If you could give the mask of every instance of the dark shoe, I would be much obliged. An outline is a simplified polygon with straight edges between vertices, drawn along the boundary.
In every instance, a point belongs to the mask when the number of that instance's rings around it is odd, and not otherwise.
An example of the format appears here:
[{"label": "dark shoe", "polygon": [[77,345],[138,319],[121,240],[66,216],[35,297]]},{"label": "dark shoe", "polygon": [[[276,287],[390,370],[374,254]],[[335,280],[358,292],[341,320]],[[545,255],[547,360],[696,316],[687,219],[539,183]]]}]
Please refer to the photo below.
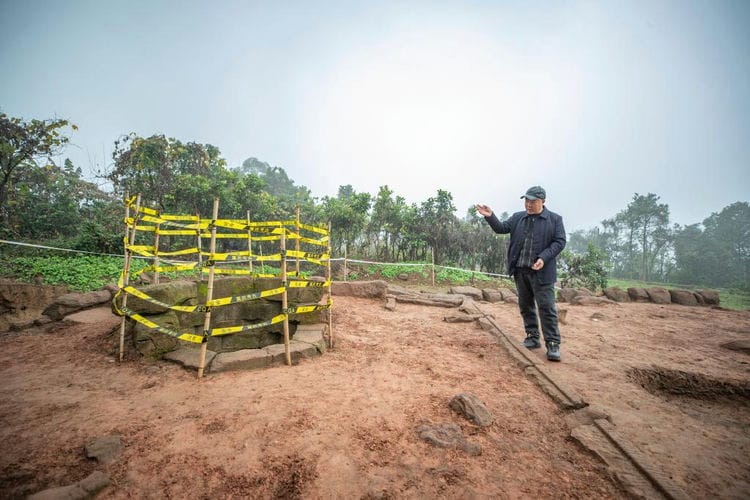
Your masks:
[{"label": "dark shoe", "polygon": [[533,349],[540,348],[541,346],[538,336],[534,336],[531,334],[527,334],[526,338],[523,343],[524,347],[528,349]]},{"label": "dark shoe", "polygon": [[547,360],[559,362],[561,359],[559,344],[555,342],[548,342],[547,345]]}]

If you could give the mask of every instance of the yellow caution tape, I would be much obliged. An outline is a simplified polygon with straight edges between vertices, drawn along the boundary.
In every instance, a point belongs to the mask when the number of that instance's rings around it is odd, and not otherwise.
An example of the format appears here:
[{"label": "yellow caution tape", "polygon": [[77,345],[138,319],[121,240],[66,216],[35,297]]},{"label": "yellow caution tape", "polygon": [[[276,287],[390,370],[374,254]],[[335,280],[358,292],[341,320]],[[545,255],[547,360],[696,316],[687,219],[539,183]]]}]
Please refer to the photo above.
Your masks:
[{"label": "yellow caution tape", "polygon": [[159,214],[157,210],[146,207],[141,205],[140,207],[139,205],[139,212],[146,214],[150,216],[159,216]]},{"label": "yellow caution tape", "polygon": [[272,255],[260,256],[256,256],[255,255],[254,260],[258,262],[281,261],[281,254],[274,254]]},{"label": "yellow caution tape", "polygon": [[245,260],[253,255],[247,250],[242,251],[233,252],[225,253],[216,253],[212,254],[209,252],[201,252],[201,255],[208,257],[210,260],[219,261]]},{"label": "yellow caution tape", "polygon": [[290,313],[297,314],[301,314],[308,313],[316,311],[329,309],[332,306],[329,304],[322,305],[318,304],[319,305],[305,306],[300,306],[291,308],[287,311]]},{"label": "yellow caution tape", "polygon": [[296,280],[293,280],[288,283],[289,288],[294,288],[317,287],[327,287],[331,285],[331,281],[330,280],[322,282],[320,281]]},{"label": "yellow caution tape", "polygon": [[253,236],[252,238],[253,242],[260,241],[277,241],[281,239],[281,236],[264,236],[256,237],[258,236]]},{"label": "yellow caution tape", "polygon": [[[249,275],[253,273],[248,269],[230,269],[214,267],[214,274],[227,275]],[[203,267],[202,272],[205,274],[209,273],[209,269]]]},{"label": "yellow caution tape", "polygon": [[125,314],[125,315],[142,324],[161,333],[169,335],[185,341],[196,343],[203,343],[203,338],[202,336],[189,333],[182,333],[159,325],[138,314],[126,307],[121,309]]},{"label": "yellow caution tape", "polygon": [[207,302],[206,305],[210,307],[215,307],[258,299],[259,298],[281,294],[285,291],[285,287],[278,287],[278,288],[261,291],[243,295],[215,299]]},{"label": "yellow caution tape", "polygon": [[199,249],[196,247],[192,248],[187,248],[185,249],[168,252],[162,251],[159,252],[159,256],[170,256],[185,255],[189,254],[198,253]]},{"label": "yellow caution tape", "polygon": [[128,245],[128,250],[139,255],[144,256],[153,257],[155,249],[153,246],[145,245]]},{"label": "yellow caution tape", "polygon": [[167,309],[183,312],[201,312],[205,311],[206,307],[201,305],[184,306],[170,305],[160,301],[131,286],[129,286],[122,289],[126,292],[145,301],[156,304]]},{"label": "yellow caution tape", "polygon": [[327,229],[328,228],[324,228],[301,223],[299,227],[319,234],[328,235],[329,233]]},{"label": "yellow caution tape", "polygon": [[305,252],[293,250],[287,250],[286,257],[299,258],[314,261],[326,260],[329,258],[329,254],[325,253],[319,253]]},{"label": "yellow caution tape", "polygon": [[161,214],[160,217],[167,220],[174,221],[189,221],[194,222],[201,221],[199,217],[195,215],[175,215]]},{"label": "yellow caution tape", "polygon": [[142,271],[141,273],[147,270],[152,270],[162,272],[182,271],[193,270],[198,266],[198,262],[191,262],[193,263],[177,264],[164,266],[160,266],[156,268],[150,266]]},{"label": "yellow caution tape", "polygon": [[247,221],[237,220],[220,219],[213,222],[217,227],[230,228],[230,229],[245,230],[247,229]]},{"label": "yellow caution tape", "polygon": [[239,333],[267,326],[284,321],[287,317],[287,315],[282,313],[268,320],[250,325],[246,325],[213,329],[209,332],[211,336],[218,336],[236,333]]},{"label": "yellow caution tape", "polygon": [[305,243],[321,246],[327,246],[328,242],[328,238],[327,236],[318,240],[309,238],[301,237],[299,238],[300,242]]},{"label": "yellow caution tape", "polygon": [[166,229],[168,230],[160,229],[156,233],[160,235],[173,236],[196,236],[196,230],[174,230]]}]

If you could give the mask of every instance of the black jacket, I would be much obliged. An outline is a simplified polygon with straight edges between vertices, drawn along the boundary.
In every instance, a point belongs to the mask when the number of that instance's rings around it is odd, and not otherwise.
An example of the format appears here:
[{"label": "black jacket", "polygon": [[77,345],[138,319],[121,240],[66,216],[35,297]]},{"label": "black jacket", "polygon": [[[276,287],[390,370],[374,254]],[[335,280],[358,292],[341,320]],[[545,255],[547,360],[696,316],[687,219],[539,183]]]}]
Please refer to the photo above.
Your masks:
[{"label": "black jacket", "polygon": [[[539,215],[537,220],[533,227],[534,259],[541,258],[544,262],[544,267],[538,271],[539,282],[543,284],[553,283],[557,280],[556,266],[556,258],[566,245],[566,236],[563,221],[561,216],[546,209],[546,206]],[[501,221],[493,214],[485,218],[494,231],[501,234],[510,233],[510,243],[508,249],[508,272],[512,277],[521,251],[525,235],[524,231],[525,225],[525,220],[528,216],[526,211],[515,212],[507,221]]]}]

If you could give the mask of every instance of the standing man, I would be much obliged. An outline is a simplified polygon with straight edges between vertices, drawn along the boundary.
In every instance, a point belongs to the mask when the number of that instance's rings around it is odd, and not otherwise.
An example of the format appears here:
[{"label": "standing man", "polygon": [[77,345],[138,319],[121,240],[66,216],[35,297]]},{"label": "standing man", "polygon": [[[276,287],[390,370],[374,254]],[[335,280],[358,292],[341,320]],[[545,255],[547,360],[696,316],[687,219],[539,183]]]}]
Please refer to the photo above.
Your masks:
[{"label": "standing man", "polygon": [[539,330],[540,319],[547,351],[547,359],[551,361],[560,361],[560,337],[554,287],[556,279],[556,258],[566,245],[566,235],[561,216],[548,210],[544,205],[546,200],[546,191],[540,186],[533,186],[520,198],[525,199],[525,211],[516,212],[507,221],[500,221],[489,206],[480,204],[476,205],[477,212],[482,215],[496,233],[510,233],[510,243],[508,249],[508,274],[513,276],[517,287],[519,308],[523,319],[526,335],[524,346],[529,349],[541,348]]}]

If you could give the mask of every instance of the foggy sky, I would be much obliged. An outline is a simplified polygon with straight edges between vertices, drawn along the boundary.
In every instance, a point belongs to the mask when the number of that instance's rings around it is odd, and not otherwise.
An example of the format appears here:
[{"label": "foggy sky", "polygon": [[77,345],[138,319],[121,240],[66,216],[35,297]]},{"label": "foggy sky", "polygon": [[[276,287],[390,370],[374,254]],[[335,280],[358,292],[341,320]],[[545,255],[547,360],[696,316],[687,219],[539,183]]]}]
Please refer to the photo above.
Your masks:
[{"label": "foggy sky", "polygon": [[351,184],[357,192],[376,193],[383,184],[410,202],[422,202],[442,189],[451,192],[460,217],[475,202],[488,203],[498,212],[522,210],[520,195],[532,184],[547,188],[549,208],[563,215],[568,231],[589,228],[624,209],[635,193],[656,193],[670,206],[672,223],[693,224],[734,202],[750,200],[750,1],[513,2],[479,1],[342,2],[52,1],[1,0],[0,11],[0,111],[26,119],[66,118],[79,126],[66,153],[91,178],[95,170],[110,166],[114,139],[131,131],[143,136],[158,134],[218,146],[232,168],[250,156],[283,168],[296,183],[310,188],[314,196],[335,195],[339,185]]}]

